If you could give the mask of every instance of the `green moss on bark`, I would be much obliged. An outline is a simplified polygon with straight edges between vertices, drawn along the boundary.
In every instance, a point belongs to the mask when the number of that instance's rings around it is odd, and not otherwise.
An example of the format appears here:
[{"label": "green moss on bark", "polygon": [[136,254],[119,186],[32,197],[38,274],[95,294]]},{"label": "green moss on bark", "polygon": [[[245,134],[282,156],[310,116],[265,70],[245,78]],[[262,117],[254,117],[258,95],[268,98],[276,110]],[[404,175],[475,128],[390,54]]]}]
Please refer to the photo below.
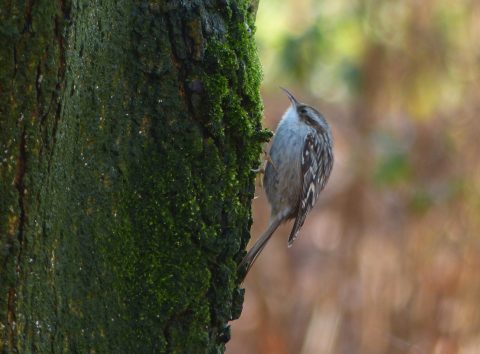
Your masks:
[{"label": "green moss on bark", "polygon": [[0,35],[2,39],[0,75],[2,126],[1,134],[2,154],[0,217],[0,267],[0,349],[30,351],[219,353],[229,336],[227,322],[239,316],[243,294],[237,285],[236,264],[248,239],[251,222],[250,205],[254,189],[254,173],[262,143],[270,136],[261,128],[260,71],[253,40],[254,14],[247,1],[133,2],[125,0],[96,3],[54,1],[2,7],[3,20]]}]

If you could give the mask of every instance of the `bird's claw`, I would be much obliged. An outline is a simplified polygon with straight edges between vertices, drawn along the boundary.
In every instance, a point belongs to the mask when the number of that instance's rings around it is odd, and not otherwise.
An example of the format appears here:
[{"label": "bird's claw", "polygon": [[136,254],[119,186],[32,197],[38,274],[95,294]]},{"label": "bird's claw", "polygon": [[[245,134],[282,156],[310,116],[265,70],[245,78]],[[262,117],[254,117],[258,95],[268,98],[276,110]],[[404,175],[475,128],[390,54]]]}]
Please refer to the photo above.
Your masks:
[{"label": "bird's claw", "polygon": [[252,172],[256,174],[265,174],[265,169],[264,167],[260,167],[256,169],[251,169]]}]

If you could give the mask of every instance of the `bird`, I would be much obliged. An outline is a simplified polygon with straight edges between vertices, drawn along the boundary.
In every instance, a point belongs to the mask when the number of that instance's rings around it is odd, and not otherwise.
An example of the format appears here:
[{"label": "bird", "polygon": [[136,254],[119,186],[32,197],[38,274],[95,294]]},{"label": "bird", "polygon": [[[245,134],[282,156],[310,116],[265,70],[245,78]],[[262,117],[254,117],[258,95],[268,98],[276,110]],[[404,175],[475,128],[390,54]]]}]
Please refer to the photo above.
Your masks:
[{"label": "bird", "polygon": [[288,247],[292,247],[307,216],[314,206],[320,193],[324,188],[330,176],[334,163],[332,130],[330,126],[322,114],[310,105],[299,102],[289,90],[281,88],[287,95],[291,104],[285,112],[275,132],[264,172],[263,184],[271,210],[270,222],[267,228],[240,263],[238,267],[239,271],[243,272],[243,280],[275,231],[281,224],[294,218],[294,223],[288,239]]}]

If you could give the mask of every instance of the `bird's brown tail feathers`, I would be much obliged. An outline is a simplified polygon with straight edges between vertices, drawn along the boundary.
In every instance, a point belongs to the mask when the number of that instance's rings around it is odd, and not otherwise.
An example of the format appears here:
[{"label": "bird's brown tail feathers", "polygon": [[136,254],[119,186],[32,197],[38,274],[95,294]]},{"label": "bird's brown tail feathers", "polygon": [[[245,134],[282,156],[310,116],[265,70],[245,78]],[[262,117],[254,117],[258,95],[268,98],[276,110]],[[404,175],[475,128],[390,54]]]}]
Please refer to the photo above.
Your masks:
[{"label": "bird's brown tail feathers", "polygon": [[284,219],[284,215],[280,215],[271,220],[271,221],[266,231],[265,231],[243,259],[238,267],[239,273],[243,274],[242,281],[246,276],[257,258],[266,245],[268,241],[275,231],[277,229]]}]

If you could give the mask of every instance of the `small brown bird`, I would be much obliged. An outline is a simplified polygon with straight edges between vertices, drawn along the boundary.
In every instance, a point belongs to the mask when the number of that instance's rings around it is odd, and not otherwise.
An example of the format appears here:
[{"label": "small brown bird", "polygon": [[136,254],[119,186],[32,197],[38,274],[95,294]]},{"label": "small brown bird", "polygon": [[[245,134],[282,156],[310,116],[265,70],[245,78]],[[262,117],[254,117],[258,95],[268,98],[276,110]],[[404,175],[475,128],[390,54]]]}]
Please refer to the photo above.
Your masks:
[{"label": "small brown bird", "polygon": [[307,216],[327,182],[333,166],[332,135],[330,127],[323,115],[311,106],[301,103],[287,90],[283,89],[291,100],[291,105],[284,114],[277,128],[269,154],[270,158],[267,163],[263,183],[271,209],[271,214],[269,226],[243,259],[239,266],[239,272],[246,268],[243,278],[245,277],[256,259],[280,224],[290,219],[295,219],[294,224],[287,243],[289,247],[293,244]]}]

